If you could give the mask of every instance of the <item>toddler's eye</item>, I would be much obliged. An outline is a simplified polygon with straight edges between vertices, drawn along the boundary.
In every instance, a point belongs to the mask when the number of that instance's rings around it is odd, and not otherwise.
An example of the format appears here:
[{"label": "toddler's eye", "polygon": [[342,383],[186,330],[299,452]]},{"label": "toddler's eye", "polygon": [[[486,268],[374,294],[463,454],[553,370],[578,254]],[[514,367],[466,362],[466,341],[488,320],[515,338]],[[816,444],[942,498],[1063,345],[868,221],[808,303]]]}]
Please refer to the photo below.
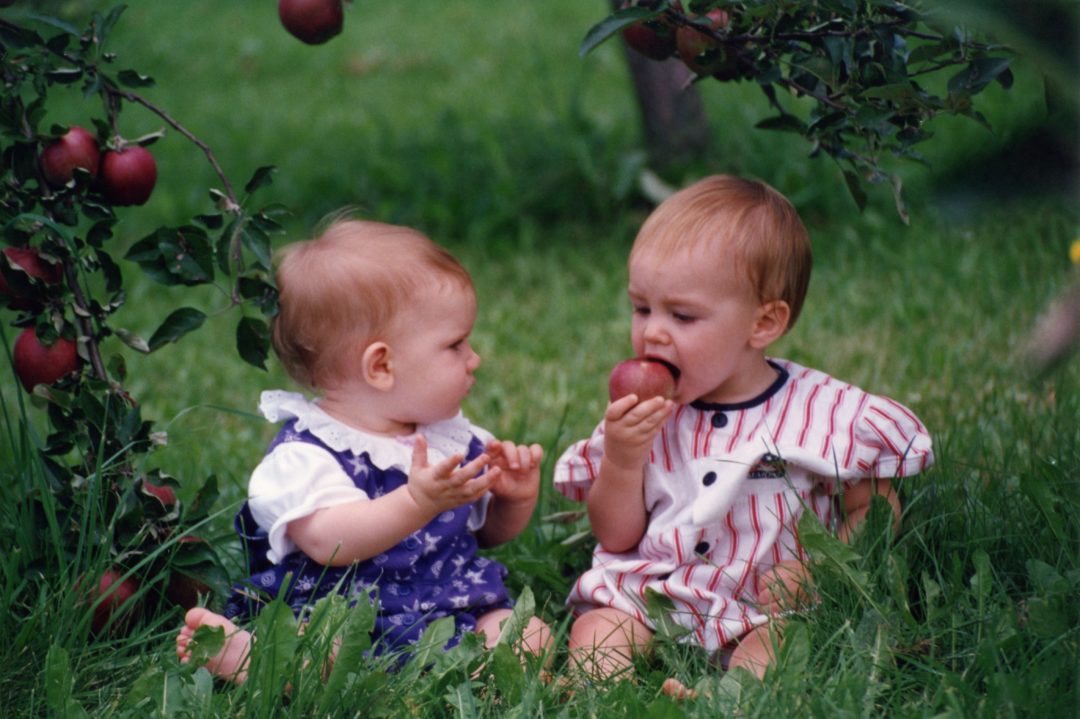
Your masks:
[{"label": "toddler's eye", "polygon": [[681,323],[688,323],[694,321],[696,318],[693,316],[681,313],[672,313],[675,320]]},{"label": "toddler's eye", "polygon": [[640,306],[636,306],[632,309],[634,314],[639,315],[646,316],[650,314],[650,311],[648,307]]}]

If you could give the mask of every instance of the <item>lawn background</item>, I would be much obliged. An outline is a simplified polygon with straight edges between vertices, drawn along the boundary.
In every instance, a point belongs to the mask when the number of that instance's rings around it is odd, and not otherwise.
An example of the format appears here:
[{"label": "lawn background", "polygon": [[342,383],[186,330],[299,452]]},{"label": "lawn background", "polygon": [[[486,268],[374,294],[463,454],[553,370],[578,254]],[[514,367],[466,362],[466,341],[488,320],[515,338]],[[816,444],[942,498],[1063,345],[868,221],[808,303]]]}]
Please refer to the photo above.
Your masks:
[{"label": "lawn background", "polygon": [[[1023,137],[1045,113],[1038,68],[1020,63],[1015,87],[981,95],[993,133],[966,119],[941,119],[927,148],[928,164],[903,167],[913,218],[910,227],[899,222],[886,188],[872,189],[870,207],[857,213],[832,162],[810,158],[800,138],[752,129],[768,112],[763,95],[748,84],[701,84],[714,132],[711,152],[669,183],[720,170],[762,177],[792,198],[808,223],[815,246],[815,273],[803,317],[774,352],[899,400],[915,410],[935,435],[938,466],[924,477],[904,483],[905,532],[891,553],[872,543],[860,554],[865,582],[833,578],[837,590],[810,624],[810,669],[781,671],[769,682],[686,707],[702,714],[736,705],[749,715],[862,707],[912,715],[942,712],[1021,716],[1030,708],[1076,708],[1076,669],[1061,668],[1077,648],[1077,478],[1080,467],[1076,362],[1039,381],[1027,374],[1018,352],[1036,316],[1075,274],[1067,253],[1077,234],[1075,195],[1017,186],[1007,165],[982,165],[976,174],[1000,177],[1002,192],[967,194],[963,172]],[[481,303],[474,344],[485,361],[465,412],[500,436],[543,443],[549,466],[568,443],[590,432],[603,411],[607,368],[629,353],[629,310],[624,296],[626,252],[650,204],[634,190],[643,161],[635,103],[619,46],[609,42],[584,59],[576,55],[581,36],[608,8],[603,1],[354,3],[342,37],[312,49],[283,32],[270,2],[192,2],[131,4],[112,38],[121,62],[158,80],[144,93],[208,144],[238,186],[261,164],[277,165],[274,185],[255,199],[289,208],[284,241],[304,236],[325,215],[347,204],[374,218],[417,226],[454,251],[474,274]],[[289,385],[274,361],[266,374],[245,365],[230,351],[233,314],[228,313],[148,358],[127,351],[130,389],[170,441],[152,460],[181,481],[183,499],[214,473],[223,486],[221,542],[228,542],[228,514],[274,429],[253,414],[259,390]],[[179,615],[155,617],[136,639],[86,644],[59,629],[8,648],[0,689],[27,716],[44,712],[40,665],[50,645],[66,645],[74,658],[74,696],[93,713],[124,713],[134,678],[150,663],[162,678],[179,676],[168,646]],[[545,616],[555,624],[566,620],[560,606],[572,574],[589,560],[587,544],[561,542],[586,526],[545,524],[540,517],[573,506],[556,497],[546,481],[536,520],[518,541],[495,552],[511,569],[515,589],[531,587]],[[217,182],[201,154],[172,131],[156,145],[159,185],[146,207],[121,211],[120,244],[207,209],[207,189]],[[897,576],[910,594],[914,627],[888,620],[884,643],[898,657],[867,699],[849,696],[867,680],[862,634],[892,601]],[[193,293],[152,285],[128,265],[129,300],[117,322],[144,335]],[[561,710],[586,714],[601,701],[654,707],[657,684],[649,673],[639,687],[614,689],[606,700],[584,691]],[[652,669],[661,674],[673,663],[691,682],[709,673],[697,657],[669,648]],[[78,123],[92,113],[73,90],[49,115],[55,122]],[[133,137],[162,127],[160,119],[129,106],[120,129]],[[215,709],[243,714],[247,695],[218,688]],[[415,699],[426,715],[450,711],[439,686]],[[43,3],[74,20],[104,2]],[[545,688],[514,706],[558,712]],[[55,595],[42,592],[38,617],[63,622]],[[8,579],[12,620],[29,610]],[[194,293],[204,310],[224,306],[219,293]],[[942,617],[932,618],[932,584],[938,586]],[[507,710],[479,699],[481,714]],[[303,716],[303,693],[291,710]]]}]

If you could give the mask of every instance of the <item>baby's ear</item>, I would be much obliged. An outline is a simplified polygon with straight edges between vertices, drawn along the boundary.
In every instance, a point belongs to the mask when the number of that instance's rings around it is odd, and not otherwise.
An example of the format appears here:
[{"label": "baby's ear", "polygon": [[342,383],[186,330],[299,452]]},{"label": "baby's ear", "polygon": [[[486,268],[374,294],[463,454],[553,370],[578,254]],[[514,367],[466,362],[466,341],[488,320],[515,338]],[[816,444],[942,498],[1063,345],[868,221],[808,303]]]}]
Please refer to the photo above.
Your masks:
[{"label": "baby's ear", "polygon": [[779,339],[787,330],[791,315],[790,305],[782,300],[774,300],[762,304],[758,309],[750,340],[750,345],[756,349],[763,349]]},{"label": "baby's ear", "polygon": [[392,360],[392,348],[384,342],[373,342],[364,349],[361,358],[361,372],[364,380],[375,389],[382,391],[388,391],[394,387],[394,374]]}]

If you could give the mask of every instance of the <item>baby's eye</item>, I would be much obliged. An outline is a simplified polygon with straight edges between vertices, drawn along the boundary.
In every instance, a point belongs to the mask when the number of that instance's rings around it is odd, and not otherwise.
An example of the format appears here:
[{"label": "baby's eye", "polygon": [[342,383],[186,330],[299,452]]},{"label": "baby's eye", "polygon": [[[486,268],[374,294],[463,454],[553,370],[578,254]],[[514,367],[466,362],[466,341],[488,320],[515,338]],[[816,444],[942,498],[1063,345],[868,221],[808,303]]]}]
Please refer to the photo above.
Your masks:
[{"label": "baby's eye", "polygon": [[673,318],[678,322],[683,323],[687,323],[692,322],[697,318],[693,316],[683,313],[676,312],[672,314]]},{"label": "baby's eye", "polygon": [[634,306],[633,311],[634,314],[639,315],[646,316],[650,314],[650,309],[645,306]]}]

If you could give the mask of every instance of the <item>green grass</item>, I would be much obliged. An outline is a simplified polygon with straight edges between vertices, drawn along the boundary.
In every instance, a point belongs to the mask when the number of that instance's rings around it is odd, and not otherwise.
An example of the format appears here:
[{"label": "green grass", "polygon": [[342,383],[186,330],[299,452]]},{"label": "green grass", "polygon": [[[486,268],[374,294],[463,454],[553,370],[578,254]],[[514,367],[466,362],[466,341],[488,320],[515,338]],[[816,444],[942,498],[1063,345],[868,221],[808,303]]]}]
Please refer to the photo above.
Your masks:
[{"label": "green grass", "polygon": [[[214,684],[172,658],[172,639],[181,616],[147,593],[149,610],[128,634],[96,640],[70,589],[83,571],[106,563],[99,546],[76,558],[50,556],[49,516],[28,516],[26,497],[45,494],[48,481],[22,439],[44,420],[7,382],[0,442],[0,538],[10,550],[0,560],[0,599],[8,641],[0,651],[0,701],[10,716],[56,716],[68,700],[97,715],[352,716],[717,716],[1066,716],[1079,707],[1080,602],[1080,364],[1075,360],[1047,379],[1031,378],[1018,351],[1038,312],[1077,274],[1066,254],[1077,233],[1077,213],[1069,198],[1050,195],[987,204],[959,217],[936,203],[939,177],[1019,136],[1041,110],[1037,71],[1022,64],[1016,88],[986,95],[993,134],[968,121],[941,121],[925,167],[904,168],[914,217],[910,227],[898,222],[886,190],[877,189],[865,213],[856,214],[833,164],[808,158],[800,139],[752,129],[768,110],[753,86],[701,85],[717,142],[693,173],[730,171],[761,176],[794,198],[809,223],[815,246],[815,272],[803,317],[774,352],[902,401],[916,411],[934,434],[937,463],[926,475],[900,483],[906,511],[901,535],[891,544],[873,521],[850,558],[827,544],[814,570],[823,601],[794,620],[779,666],[762,682],[720,673],[693,650],[661,640],[653,657],[640,660],[638,683],[583,688],[568,698],[497,653],[487,672],[470,681],[482,658],[472,645],[395,675],[362,663],[332,691],[301,665],[326,655],[325,635],[359,620],[335,607],[299,641],[287,619],[268,617],[260,643],[294,650],[283,656],[260,650],[252,682],[240,689]],[[303,46],[281,31],[270,3],[134,3],[113,36],[121,61],[158,79],[145,93],[208,143],[238,185],[260,164],[278,165],[274,186],[258,200],[290,207],[286,240],[301,236],[324,214],[350,203],[379,219],[416,225],[453,250],[473,273],[481,303],[474,341],[484,361],[465,412],[496,434],[545,445],[545,480],[536,518],[519,539],[493,552],[510,567],[514,593],[530,588],[543,617],[565,632],[564,598],[575,573],[589,563],[589,540],[573,539],[586,525],[542,522],[548,513],[573,507],[550,488],[551,464],[566,445],[591,431],[603,411],[607,369],[630,351],[625,283],[625,255],[648,206],[631,189],[640,154],[634,99],[615,45],[578,59],[576,45],[607,2],[446,3],[427,0],[376,5],[356,1],[343,36],[317,49]],[[288,385],[276,362],[263,374],[231,353],[231,313],[146,358],[113,346],[128,359],[129,389],[170,440],[151,460],[181,481],[181,498],[190,498],[210,473],[221,481],[220,547],[230,555],[229,515],[274,429],[253,414],[259,391]],[[201,155],[172,132],[154,147],[160,183],[148,206],[121,211],[118,244],[207,209],[206,189],[216,181]],[[117,322],[144,335],[181,302],[220,309],[220,296],[158,287],[125,265],[130,297]],[[711,695],[678,707],[657,695],[661,680],[673,673]],[[50,111],[55,122],[75,122],[100,110],[71,93]],[[160,120],[132,106],[124,113],[123,131],[137,136],[161,126]],[[77,17],[92,3],[59,1],[53,5]],[[565,657],[557,652],[551,670],[565,673]]]}]

